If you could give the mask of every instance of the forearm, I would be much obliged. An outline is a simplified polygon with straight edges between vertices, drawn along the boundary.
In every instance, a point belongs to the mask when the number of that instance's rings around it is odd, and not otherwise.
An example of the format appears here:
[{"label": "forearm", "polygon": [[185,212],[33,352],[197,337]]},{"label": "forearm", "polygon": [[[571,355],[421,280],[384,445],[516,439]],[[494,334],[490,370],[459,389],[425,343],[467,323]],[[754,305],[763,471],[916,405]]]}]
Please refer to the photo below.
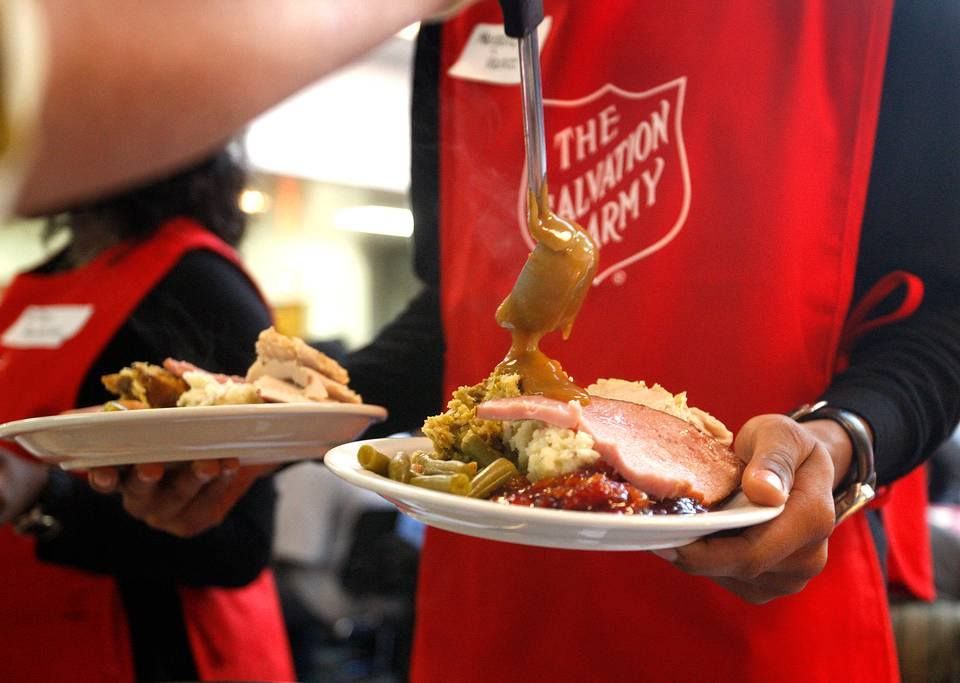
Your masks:
[{"label": "forearm", "polygon": [[950,434],[960,417],[960,309],[954,307],[927,311],[901,324],[874,332],[854,355],[852,364],[848,371],[837,377],[824,396],[833,405],[851,410],[865,418],[874,431],[878,480],[880,484],[890,483],[920,464]]},{"label": "forearm", "polygon": [[42,113],[38,154],[21,195],[19,210],[29,213],[56,206],[107,188],[166,171],[220,144],[254,116],[384,40],[404,26],[449,4],[443,0],[272,0],[168,0],[164,2],[104,2],[100,0],[39,0],[46,13],[51,53],[48,85]]}]

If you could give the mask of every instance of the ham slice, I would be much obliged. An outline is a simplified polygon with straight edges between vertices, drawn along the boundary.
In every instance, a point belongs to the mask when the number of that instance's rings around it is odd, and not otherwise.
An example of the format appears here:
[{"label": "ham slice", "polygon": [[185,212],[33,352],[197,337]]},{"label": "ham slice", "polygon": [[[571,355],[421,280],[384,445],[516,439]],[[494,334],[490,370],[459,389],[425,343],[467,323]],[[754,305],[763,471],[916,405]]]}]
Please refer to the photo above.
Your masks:
[{"label": "ham slice", "polygon": [[495,399],[481,403],[477,408],[477,417],[488,420],[512,421],[519,420],[538,420],[555,427],[570,429],[577,429],[584,412],[580,403],[575,401],[564,402],[538,395],[530,395],[512,398]]},{"label": "ham slice", "polygon": [[595,450],[625,479],[655,499],[690,497],[709,507],[728,497],[738,487],[743,465],[732,450],[680,418],[640,405],[623,401],[593,397],[587,407],[538,396],[524,396],[486,402],[477,407],[477,417],[507,421],[535,419],[557,427],[583,430],[593,437]]}]

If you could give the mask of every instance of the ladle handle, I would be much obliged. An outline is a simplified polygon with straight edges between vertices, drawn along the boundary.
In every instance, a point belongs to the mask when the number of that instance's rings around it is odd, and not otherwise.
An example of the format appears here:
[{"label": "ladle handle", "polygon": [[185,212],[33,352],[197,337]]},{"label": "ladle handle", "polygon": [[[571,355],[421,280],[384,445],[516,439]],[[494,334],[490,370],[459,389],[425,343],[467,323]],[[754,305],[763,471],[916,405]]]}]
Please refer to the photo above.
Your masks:
[{"label": "ladle handle", "polygon": [[542,0],[499,0],[504,17],[506,35],[513,38],[521,38],[536,30],[537,26],[543,21],[544,15]]},{"label": "ladle handle", "polygon": [[547,179],[546,150],[538,36],[537,28],[544,18],[542,0],[500,0],[505,20],[505,31],[508,36],[518,38],[521,83],[523,100],[524,133],[527,161],[528,184],[535,197],[540,198]]}]

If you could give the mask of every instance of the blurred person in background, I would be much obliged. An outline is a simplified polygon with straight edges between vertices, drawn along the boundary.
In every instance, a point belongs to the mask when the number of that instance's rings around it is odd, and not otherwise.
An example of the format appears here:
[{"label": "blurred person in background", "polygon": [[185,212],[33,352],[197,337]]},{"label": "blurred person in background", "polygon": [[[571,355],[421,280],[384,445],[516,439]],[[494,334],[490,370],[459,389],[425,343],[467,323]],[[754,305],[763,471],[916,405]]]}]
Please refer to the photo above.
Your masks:
[{"label": "blurred person in background", "polygon": [[[153,529],[129,515],[146,504],[162,470],[141,468],[128,476],[129,499],[95,493],[83,478],[35,463],[10,443],[0,442],[0,620],[5,642],[0,651],[0,681],[148,681],[232,679],[292,680],[294,676],[272,576],[267,569],[273,536],[275,494],[271,478],[260,479],[207,532],[189,539]],[[244,373],[253,360],[256,335],[271,324],[271,314],[234,250],[246,227],[238,201],[246,176],[234,150],[225,149],[185,170],[150,184],[67,210],[50,219],[48,233],[70,232],[69,244],[41,266],[16,276],[0,300],[0,422],[97,405],[111,398],[100,379],[136,361],[159,363],[168,356],[187,360],[213,372]],[[220,493],[238,474],[235,462],[212,461],[171,468],[163,486],[167,499],[151,510],[151,519],[175,525],[186,509]]]}]

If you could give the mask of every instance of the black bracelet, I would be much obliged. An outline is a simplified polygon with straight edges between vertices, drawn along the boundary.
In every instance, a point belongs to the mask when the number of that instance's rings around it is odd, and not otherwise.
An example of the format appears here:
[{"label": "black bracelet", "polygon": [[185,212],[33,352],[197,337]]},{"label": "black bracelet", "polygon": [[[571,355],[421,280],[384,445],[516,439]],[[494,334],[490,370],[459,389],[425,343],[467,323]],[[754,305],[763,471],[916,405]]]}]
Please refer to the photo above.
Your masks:
[{"label": "black bracelet", "polygon": [[852,447],[851,467],[840,484],[834,491],[834,499],[836,511],[836,523],[838,524],[870,502],[876,495],[876,477],[873,447],[866,421],[853,412],[827,405],[824,400],[816,404],[803,406],[792,413],[791,417],[799,423],[819,419],[830,419],[842,427],[850,439]]}]

